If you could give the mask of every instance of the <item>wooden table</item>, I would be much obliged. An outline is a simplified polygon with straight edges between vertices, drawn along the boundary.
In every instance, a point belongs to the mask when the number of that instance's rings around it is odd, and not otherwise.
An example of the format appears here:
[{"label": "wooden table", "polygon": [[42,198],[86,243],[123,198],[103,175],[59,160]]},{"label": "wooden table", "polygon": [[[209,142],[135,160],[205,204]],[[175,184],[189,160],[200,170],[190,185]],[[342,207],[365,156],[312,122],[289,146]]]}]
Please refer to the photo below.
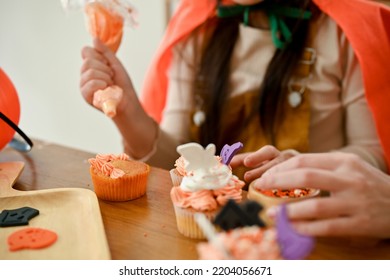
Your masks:
[{"label": "wooden table", "polygon": [[[99,200],[99,204],[111,254],[112,259],[183,259],[188,260],[197,259],[196,245],[198,241],[184,237],[177,231],[175,217],[169,194],[171,183],[168,171],[157,168],[152,168],[148,183],[148,188],[145,196],[137,200],[126,202],[108,202]],[[88,170],[89,164],[86,160],[96,155],[90,153],[42,141],[34,140],[35,145],[31,152],[24,154],[9,148],[0,151],[0,162],[21,161],[25,162],[25,169],[14,186],[17,190],[38,190],[54,188],[85,188],[94,190]],[[308,259],[390,259],[390,240],[375,242],[366,239],[356,240],[329,238],[322,238],[317,240],[316,248]]]}]

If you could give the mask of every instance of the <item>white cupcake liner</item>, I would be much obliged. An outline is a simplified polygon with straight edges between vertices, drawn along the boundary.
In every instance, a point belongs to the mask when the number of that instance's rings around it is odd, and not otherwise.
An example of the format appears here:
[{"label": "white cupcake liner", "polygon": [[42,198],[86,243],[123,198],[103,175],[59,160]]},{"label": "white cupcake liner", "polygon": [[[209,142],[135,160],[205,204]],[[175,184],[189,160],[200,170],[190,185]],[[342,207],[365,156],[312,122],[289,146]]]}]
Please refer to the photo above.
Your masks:
[{"label": "white cupcake liner", "polygon": [[[180,233],[187,237],[195,239],[205,239],[206,237],[201,229],[198,225],[195,219],[194,214],[199,213],[191,208],[184,208],[174,205],[174,209],[175,211],[178,230]],[[199,212],[204,214],[208,219],[212,222],[218,210],[213,211]]]}]

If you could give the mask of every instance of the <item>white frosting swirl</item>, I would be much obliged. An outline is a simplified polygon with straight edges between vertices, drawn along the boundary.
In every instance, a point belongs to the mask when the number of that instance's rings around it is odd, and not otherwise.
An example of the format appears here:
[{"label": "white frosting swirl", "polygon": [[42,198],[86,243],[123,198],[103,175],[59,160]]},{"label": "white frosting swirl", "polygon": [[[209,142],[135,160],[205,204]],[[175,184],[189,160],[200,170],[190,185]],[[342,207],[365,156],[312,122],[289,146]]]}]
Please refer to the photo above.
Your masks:
[{"label": "white frosting swirl", "polygon": [[227,166],[223,164],[219,164],[209,168],[201,168],[194,170],[192,175],[185,176],[182,181],[180,187],[183,191],[193,192],[206,189],[209,190],[214,190],[222,188],[226,186],[229,182],[233,175],[231,169]]}]

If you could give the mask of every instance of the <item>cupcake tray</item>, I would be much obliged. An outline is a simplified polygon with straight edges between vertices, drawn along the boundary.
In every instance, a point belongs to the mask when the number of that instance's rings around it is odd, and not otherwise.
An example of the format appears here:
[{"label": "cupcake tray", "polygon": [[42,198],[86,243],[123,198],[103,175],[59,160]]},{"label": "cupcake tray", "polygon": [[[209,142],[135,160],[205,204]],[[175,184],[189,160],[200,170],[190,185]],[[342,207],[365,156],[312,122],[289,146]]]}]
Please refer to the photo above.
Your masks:
[{"label": "cupcake tray", "polygon": [[[30,220],[28,225],[4,227],[0,227],[0,259],[110,259],[110,253],[104,229],[98,202],[96,195],[91,190],[79,188],[62,188],[34,191],[18,191],[12,188],[13,185],[21,173],[24,167],[24,162],[0,163],[0,213],[4,210],[9,210],[24,207],[30,207],[39,210],[39,214]],[[37,249],[24,249],[16,251],[10,251],[7,241],[9,236],[16,231],[29,227],[46,229],[56,233],[58,237],[55,243],[45,248]]]}]

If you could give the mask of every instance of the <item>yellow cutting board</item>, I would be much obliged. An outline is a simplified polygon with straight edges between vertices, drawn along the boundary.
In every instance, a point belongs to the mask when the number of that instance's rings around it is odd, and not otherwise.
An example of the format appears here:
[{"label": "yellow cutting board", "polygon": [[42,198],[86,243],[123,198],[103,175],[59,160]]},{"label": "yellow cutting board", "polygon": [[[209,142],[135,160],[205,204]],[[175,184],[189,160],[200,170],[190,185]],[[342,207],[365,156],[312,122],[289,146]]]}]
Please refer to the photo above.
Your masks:
[{"label": "yellow cutting board", "polygon": [[[4,162],[0,164],[0,211],[15,209],[23,207],[31,207],[39,210],[40,214],[29,221],[29,225],[8,227],[0,227],[0,259],[41,259],[45,260],[54,259],[84,260],[97,259],[110,259],[110,254],[97,198],[94,192],[88,189],[76,188],[61,188],[45,190],[31,191],[18,191],[12,188],[13,185],[21,173],[24,167],[24,162]],[[43,228],[57,233],[58,237],[57,241],[52,245],[48,247],[40,249],[24,249],[17,251],[10,251],[7,241],[9,235],[16,231],[27,227]]]}]

